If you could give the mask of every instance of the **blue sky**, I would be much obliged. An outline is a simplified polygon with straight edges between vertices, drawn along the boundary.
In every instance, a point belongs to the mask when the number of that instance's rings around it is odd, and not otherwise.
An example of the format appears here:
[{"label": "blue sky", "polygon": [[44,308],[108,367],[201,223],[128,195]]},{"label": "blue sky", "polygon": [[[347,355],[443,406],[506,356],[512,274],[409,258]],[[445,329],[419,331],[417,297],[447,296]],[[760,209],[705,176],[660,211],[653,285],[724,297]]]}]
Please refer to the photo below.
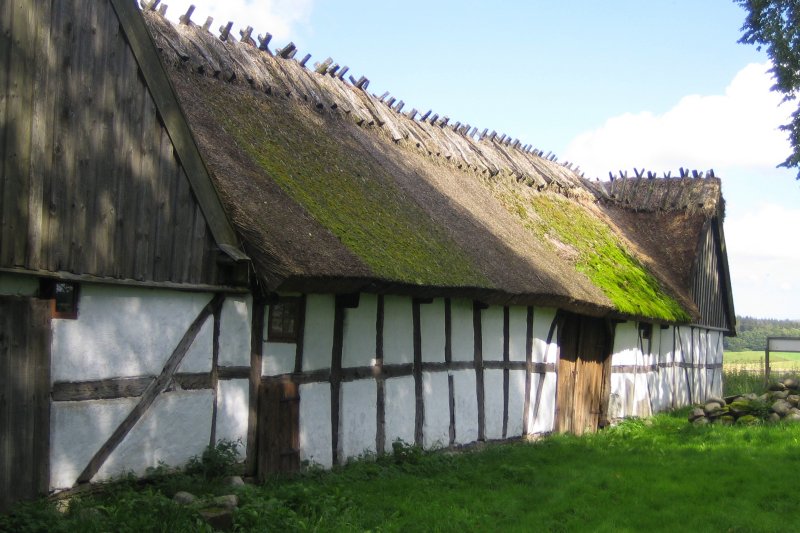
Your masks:
[{"label": "blue sky", "polygon": [[507,134],[580,165],[588,177],[607,177],[608,172],[638,168],[676,173],[679,166],[704,170],[712,167],[721,178],[727,203],[726,233],[737,315],[800,319],[800,280],[795,272],[800,261],[800,185],[792,171],[774,169],[789,151],[784,135],[776,130],[792,109],[769,90],[766,53],[737,43],[745,13],[730,0],[484,1],[477,0],[377,2],[337,0],[173,0],[167,14],[174,21],[192,3],[197,6],[192,20],[201,24],[208,15],[215,16],[214,29],[231,19],[235,28],[252,25],[257,33],[273,33],[273,49],[293,40],[301,55],[312,53],[311,63],[330,57],[349,68],[351,74],[370,78],[370,92],[389,93],[422,111],[432,110],[455,120]]}]

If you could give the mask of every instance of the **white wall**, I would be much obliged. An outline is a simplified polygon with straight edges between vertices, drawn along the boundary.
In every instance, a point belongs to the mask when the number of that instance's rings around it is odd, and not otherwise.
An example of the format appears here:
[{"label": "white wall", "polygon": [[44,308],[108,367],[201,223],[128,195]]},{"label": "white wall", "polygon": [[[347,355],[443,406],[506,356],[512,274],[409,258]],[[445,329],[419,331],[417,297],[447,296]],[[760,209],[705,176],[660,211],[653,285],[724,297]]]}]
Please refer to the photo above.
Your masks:
[{"label": "white wall", "polygon": [[372,379],[365,379],[341,384],[341,403],[339,437],[339,442],[343,456],[340,460],[358,456],[367,453],[375,453],[377,425],[377,393],[376,382]]},{"label": "white wall", "polygon": [[474,361],[474,343],[473,310],[471,301],[464,299],[451,299],[451,339],[452,361]]},{"label": "white wall", "polygon": [[238,446],[239,457],[243,460],[246,456],[246,451],[249,409],[249,379],[236,379],[232,380],[222,380],[218,381],[217,398],[216,441],[226,440],[231,441],[240,441],[242,445]]},{"label": "white wall", "polygon": [[491,306],[481,311],[482,343],[482,356],[484,361],[499,361],[503,360],[503,352],[504,336],[503,332],[504,312],[504,308],[500,306]]},{"label": "white wall", "polygon": [[343,343],[342,352],[342,367],[349,367],[370,366],[375,363],[376,351],[377,296],[372,294],[361,294],[358,307],[344,309]]},{"label": "white wall", "polygon": [[[449,445],[450,409],[449,400],[448,372],[423,372],[423,379],[424,418],[423,429],[423,444],[425,448],[445,447]],[[413,442],[413,430],[411,442]]]},{"label": "white wall", "polygon": [[476,378],[474,370],[460,370],[451,372],[454,382],[455,412],[456,431],[455,440],[457,444],[465,444],[473,442],[478,439],[478,416],[476,386]]},{"label": "white wall", "polygon": [[301,460],[327,468],[332,467],[332,453],[331,406],[331,388],[329,383],[313,383],[300,385],[300,393],[299,422],[300,428],[299,435]]},{"label": "white wall", "polygon": [[484,371],[484,395],[485,435],[487,439],[501,439],[504,413],[503,370],[495,369],[488,369]]},{"label": "white wall", "polygon": [[509,310],[509,357],[510,361],[526,361],[527,329],[527,307],[513,306]]},{"label": "white wall", "polygon": [[508,438],[522,435],[523,431],[524,404],[525,394],[525,379],[526,371],[522,370],[509,370],[509,398],[508,411],[507,436]]},{"label": "white wall", "polygon": [[538,374],[531,375],[532,381],[530,399],[529,426],[529,433],[534,434],[543,433],[553,431],[555,418],[556,395],[557,373],[548,371],[545,375],[541,385],[542,391],[540,401],[538,416],[535,411],[537,392],[539,386],[540,378]]},{"label": "white wall", "polygon": [[308,294],[306,301],[306,314],[305,318],[302,367],[303,371],[309,371],[330,368],[333,346],[335,299],[334,295],[324,295]]},{"label": "white wall", "polygon": [[[383,348],[384,364],[395,364],[412,363],[414,359],[413,346],[413,322],[412,301],[411,297],[385,296],[384,301]],[[421,305],[420,314],[425,306]]]},{"label": "white wall", "polygon": [[557,344],[558,332],[555,328],[550,344],[546,342],[549,331],[556,314],[556,310],[551,308],[534,308],[533,335],[533,350],[532,361],[536,363],[557,363],[558,353],[558,348]]},{"label": "white wall", "polygon": [[444,299],[434,299],[433,303],[420,305],[421,352],[423,362],[445,362],[445,306]]},{"label": "white wall", "polygon": [[6,273],[0,273],[0,295],[34,296],[38,293],[39,285],[39,278],[27,275]]},{"label": "white wall", "polygon": [[248,295],[228,295],[225,300],[221,311],[219,343],[219,366],[250,366],[251,352],[252,297]]},{"label": "white wall", "polygon": [[[56,319],[52,320],[52,381],[82,381],[127,376],[157,375],[190,325],[211,298],[210,294],[103,285],[83,284],[81,288],[78,320]],[[205,328],[195,341],[205,347],[191,355],[198,360],[188,366],[204,367],[211,345],[209,328]]]},{"label": "white wall", "polygon": [[385,380],[384,389],[385,437],[385,451],[391,451],[393,441],[400,439],[407,443],[413,443],[415,436],[415,410],[416,406],[414,377],[410,376],[403,376]]}]

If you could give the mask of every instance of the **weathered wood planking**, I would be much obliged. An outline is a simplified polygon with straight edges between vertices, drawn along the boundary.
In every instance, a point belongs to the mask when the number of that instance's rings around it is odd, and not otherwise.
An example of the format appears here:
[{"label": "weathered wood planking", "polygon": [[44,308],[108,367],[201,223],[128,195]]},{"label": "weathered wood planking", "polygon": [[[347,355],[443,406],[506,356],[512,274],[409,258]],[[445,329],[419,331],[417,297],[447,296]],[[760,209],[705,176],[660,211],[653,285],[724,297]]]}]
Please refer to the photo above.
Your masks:
[{"label": "weathered wood planking", "polygon": [[0,512],[5,512],[16,500],[32,498],[47,492],[49,483],[49,440],[50,323],[50,305],[43,301],[22,298],[2,297],[0,301]]},{"label": "weathered wood planking", "polygon": [[267,384],[259,394],[258,455],[258,478],[260,482],[266,481],[269,476],[281,472],[285,473],[297,471],[300,467],[299,452],[299,393],[297,384],[287,380]]},{"label": "weathered wood planking", "polygon": [[5,126],[0,133],[0,268],[22,268],[39,271],[84,273],[104,277],[213,285],[217,283],[217,248],[165,128],[110,2],[87,3],[68,0],[49,2],[16,2],[0,0],[0,122]]}]

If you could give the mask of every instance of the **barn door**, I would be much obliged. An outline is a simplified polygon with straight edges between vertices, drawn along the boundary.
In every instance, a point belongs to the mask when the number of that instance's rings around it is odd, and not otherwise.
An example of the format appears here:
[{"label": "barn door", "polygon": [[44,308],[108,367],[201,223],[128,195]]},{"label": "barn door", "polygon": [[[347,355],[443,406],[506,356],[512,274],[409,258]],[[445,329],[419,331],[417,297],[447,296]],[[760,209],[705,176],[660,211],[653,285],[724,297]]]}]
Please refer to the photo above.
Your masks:
[{"label": "barn door", "polygon": [[565,314],[560,324],[559,331],[560,354],[558,368],[557,403],[557,431],[578,434],[595,431],[605,418],[609,388],[608,380],[610,375],[610,345],[604,321],[600,319],[569,314]]},{"label": "barn door", "polygon": [[258,422],[258,479],[263,482],[270,474],[292,472],[298,470],[300,465],[299,456],[299,394],[297,384],[290,381],[262,382],[259,393]]},{"label": "barn door", "polygon": [[50,359],[50,302],[34,299],[14,297],[0,297],[0,514],[17,500],[30,499],[47,492],[49,484],[49,423]]}]

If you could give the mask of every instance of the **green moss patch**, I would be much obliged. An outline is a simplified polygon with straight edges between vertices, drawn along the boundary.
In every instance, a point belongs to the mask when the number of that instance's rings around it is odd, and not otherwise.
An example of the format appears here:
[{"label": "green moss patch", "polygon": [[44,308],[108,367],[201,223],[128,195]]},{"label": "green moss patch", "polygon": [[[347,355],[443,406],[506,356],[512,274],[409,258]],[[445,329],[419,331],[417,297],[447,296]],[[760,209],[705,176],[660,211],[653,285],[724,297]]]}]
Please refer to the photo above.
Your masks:
[{"label": "green moss patch", "polygon": [[515,192],[502,193],[504,205],[523,220],[523,224],[555,248],[554,240],[561,243],[575,255],[573,259],[577,270],[586,275],[612,302],[617,309],[623,313],[672,321],[684,321],[690,318],[677,302],[663,290],[657,280],[624,245],[605,223],[574,202],[551,194],[536,194],[527,199]]},{"label": "green moss patch", "polygon": [[389,172],[368,151],[349,135],[346,125],[334,124],[308,110],[296,108],[285,102],[274,104],[243,91],[232,98],[228,92],[213,113],[238,144],[261,169],[323,226],[337,236],[344,245],[367,264],[377,277],[420,285],[489,287],[490,283],[473,265],[469,257],[434,223],[423,209],[398,188]]}]

